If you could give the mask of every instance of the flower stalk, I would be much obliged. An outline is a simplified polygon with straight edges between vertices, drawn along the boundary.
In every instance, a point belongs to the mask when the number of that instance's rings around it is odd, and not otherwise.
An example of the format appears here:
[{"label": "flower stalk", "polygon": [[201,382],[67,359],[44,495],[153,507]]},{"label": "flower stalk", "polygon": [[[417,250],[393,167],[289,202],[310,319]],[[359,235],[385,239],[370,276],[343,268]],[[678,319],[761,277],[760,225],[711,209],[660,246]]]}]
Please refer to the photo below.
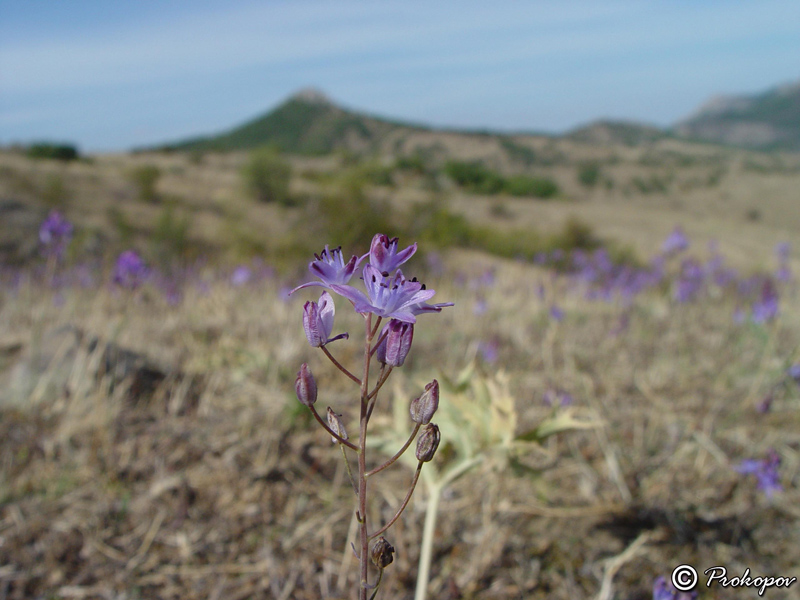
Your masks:
[{"label": "flower stalk", "polygon": [[[359,258],[354,256],[345,264],[341,248],[331,250],[328,246],[309,264],[309,271],[321,280],[299,285],[294,291],[316,286],[325,288],[318,302],[306,302],[303,313],[303,327],[310,346],[321,350],[334,366],[359,387],[358,442],[348,439],[342,416],[328,406],[328,423],[318,414],[315,405],[319,392],[308,365],[303,365],[296,381],[296,390],[299,401],[308,407],[315,419],[341,449],[351,483],[357,496],[356,519],[358,526],[358,542],[353,547],[359,561],[358,600],[374,599],[383,580],[384,570],[392,561],[393,547],[382,535],[396,523],[410,502],[424,463],[432,459],[439,442],[438,428],[429,422],[438,405],[438,383],[434,380],[413,403],[410,413],[415,425],[408,439],[393,457],[379,466],[370,469],[367,456],[368,424],[378,401],[379,392],[395,368],[402,366],[411,348],[417,315],[441,310],[453,303],[427,304],[434,293],[415,279],[407,280],[399,268],[416,252],[416,244],[398,251],[398,239],[379,234],[374,237],[369,252]],[[368,479],[396,463],[417,438],[416,454],[419,461],[412,481],[403,501],[389,521],[370,534],[368,519]],[[331,291],[349,301],[357,313],[364,317],[363,359],[360,377],[339,362],[326,347],[329,343],[350,338],[347,333],[333,335],[335,308]],[[367,294],[349,285],[356,268],[365,259],[362,275]],[[378,364],[374,387],[370,390],[370,371],[374,363]],[[370,561],[379,570],[375,583],[370,584]],[[357,472],[352,469],[347,450],[356,452]],[[418,439],[418,434],[424,425],[424,435]],[[381,330],[383,319],[390,319]],[[370,550],[369,543],[377,539]]]}]

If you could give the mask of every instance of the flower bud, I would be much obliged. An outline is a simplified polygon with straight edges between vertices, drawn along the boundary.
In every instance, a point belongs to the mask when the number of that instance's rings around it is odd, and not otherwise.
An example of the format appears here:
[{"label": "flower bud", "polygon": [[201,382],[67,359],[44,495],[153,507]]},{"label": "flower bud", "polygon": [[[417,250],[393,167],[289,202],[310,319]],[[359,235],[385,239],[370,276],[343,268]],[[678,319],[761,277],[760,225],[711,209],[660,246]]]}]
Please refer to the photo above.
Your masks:
[{"label": "flower bud", "polygon": [[428,462],[433,459],[440,442],[440,432],[437,425],[430,423],[421,431],[417,440],[416,451],[416,456],[419,461],[424,462]]},{"label": "flower bud", "polygon": [[373,545],[370,553],[372,561],[378,569],[383,569],[393,562],[393,554],[395,550],[391,544],[382,536],[380,536]]},{"label": "flower bud", "polygon": [[423,393],[421,396],[412,400],[410,407],[411,420],[424,425],[429,423],[434,414],[438,408],[439,398],[439,386],[438,381],[434,379],[431,383],[427,384]]},{"label": "flower bud", "polygon": [[382,344],[383,348],[382,357],[381,354],[381,348],[378,349],[379,357],[379,361],[385,364],[396,367],[402,366],[410,350],[413,338],[414,325],[394,319],[389,322],[387,336]]},{"label": "flower bud", "polygon": [[327,337],[321,325],[318,306],[316,302],[310,301],[305,303],[303,317],[303,325],[305,333],[309,343],[313,347],[319,347],[325,344]]},{"label": "flower bud", "polygon": [[317,386],[313,375],[307,363],[303,363],[297,375],[295,383],[295,388],[298,399],[302,404],[310,407],[317,401]]},{"label": "flower bud", "polygon": [[[327,418],[330,429],[340,437],[345,440],[347,440],[348,436],[341,420],[341,414],[336,414],[329,406],[327,409]],[[340,443],[338,439],[332,436],[332,442],[336,443]]]}]

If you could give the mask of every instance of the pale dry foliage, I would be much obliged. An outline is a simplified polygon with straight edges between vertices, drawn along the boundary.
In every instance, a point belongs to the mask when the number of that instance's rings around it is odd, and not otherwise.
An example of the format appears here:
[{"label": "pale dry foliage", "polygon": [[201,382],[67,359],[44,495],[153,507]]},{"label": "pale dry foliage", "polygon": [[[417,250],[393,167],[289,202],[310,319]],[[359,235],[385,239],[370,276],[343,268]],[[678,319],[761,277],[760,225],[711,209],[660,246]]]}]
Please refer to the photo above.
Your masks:
[{"label": "pale dry foliage", "polygon": [[[41,386],[26,401],[3,405],[0,421],[0,598],[33,598],[315,599],[349,597],[357,568],[347,540],[355,533],[354,501],[339,452],[294,398],[293,380],[300,363],[308,360],[322,389],[321,401],[352,419],[357,403],[333,368],[307,346],[301,328],[302,303],[317,296],[304,291],[286,301],[276,278],[236,288],[210,275],[207,293],[190,287],[181,305],[172,308],[151,288],[132,294],[102,288],[67,290],[61,304],[50,291],[23,282],[18,292],[0,291],[0,386],[8,387],[13,366],[43,354],[69,372],[56,386]],[[620,328],[621,305],[587,301],[549,273],[530,266],[454,252],[445,256],[445,272],[425,278],[439,301],[454,300],[457,306],[436,316],[421,315],[410,359],[397,375],[408,394],[422,381],[457,373],[474,359],[486,377],[503,368],[516,401],[519,431],[530,429],[552,412],[542,401],[545,390],[565,390],[575,398],[576,410],[604,423],[604,427],[556,436],[512,466],[475,469],[445,493],[436,535],[431,598],[649,598],[653,579],[682,563],[788,576],[800,561],[798,493],[800,399],[794,387],[777,397],[769,414],[758,414],[754,406],[797,356],[800,322],[794,290],[785,296],[778,322],[764,326],[734,325],[732,299],[722,296],[680,306],[655,290],[635,300],[627,328]],[[409,510],[387,536],[397,550],[381,598],[412,598],[425,495],[422,486]],[[147,356],[168,375],[151,394],[136,394],[97,367],[100,350],[85,341],[94,337]],[[770,447],[782,456],[781,478],[785,491],[768,500],[733,467],[742,459],[763,457]],[[383,473],[372,487],[372,522],[389,518],[403,496],[412,472],[400,467]],[[52,357],[60,349],[41,347],[50,332],[67,323],[84,334],[65,364]],[[488,312],[473,315],[476,293],[469,282],[488,267],[496,268],[495,283],[482,289]],[[360,319],[341,304],[335,330],[360,331]],[[338,342],[330,348],[345,364],[356,359],[357,344]],[[481,363],[479,343],[497,342],[497,363]],[[560,323],[547,315],[552,301],[566,311]],[[726,590],[723,597],[752,597],[751,590]],[[388,393],[377,410],[390,414]],[[447,460],[446,448],[435,460]]]}]

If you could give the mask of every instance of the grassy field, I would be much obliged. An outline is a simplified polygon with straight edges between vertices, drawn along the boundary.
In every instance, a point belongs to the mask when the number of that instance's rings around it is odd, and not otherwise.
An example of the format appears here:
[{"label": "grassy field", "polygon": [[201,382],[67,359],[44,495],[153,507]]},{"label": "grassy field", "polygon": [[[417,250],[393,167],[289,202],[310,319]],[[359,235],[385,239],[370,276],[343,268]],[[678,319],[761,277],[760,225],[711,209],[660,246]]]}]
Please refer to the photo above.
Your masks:
[{"label": "grassy field", "polygon": [[[447,179],[434,152],[423,173],[395,166],[395,157],[291,157],[291,204],[255,203],[240,175],[247,155],[107,154],[69,163],[31,160],[11,151],[0,154],[0,196],[20,226],[0,226],[13,256],[0,271],[0,598],[350,598],[358,572],[349,544],[355,533],[354,503],[341,455],[295,397],[293,383],[301,362],[308,362],[318,379],[322,405],[333,405],[353,431],[358,400],[335,369],[305,341],[302,304],[319,297],[316,287],[288,296],[286,291],[309,278],[307,249],[339,244],[349,225],[324,214],[325,199],[362,193],[375,223],[383,213],[404,233],[421,203],[438,202],[471,226],[523,237],[559,232],[570,215],[579,218],[608,249],[625,248],[632,260],[614,265],[593,249],[505,259],[464,245],[438,248],[430,229],[418,230],[432,240],[403,269],[436,290],[435,302],[456,302],[440,314],[420,316],[408,362],[396,369],[376,408],[375,433],[386,438],[407,426],[395,417],[431,378],[463,384],[443,386],[441,405],[476,402],[481,389],[490,389],[485,421],[493,423],[493,403],[511,398],[513,409],[489,434],[481,426],[442,422],[442,446],[433,463],[441,469],[464,458],[456,437],[470,435],[483,461],[444,490],[436,529],[429,598],[651,599],[654,579],[687,562],[701,571],[722,564],[733,574],[799,576],[800,388],[787,371],[800,359],[800,311],[797,307],[796,248],[779,261],[774,245],[792,241],[800,221],[797,203],[798,157],[758,154],[664,140],[644,147],[608,147],[542,138],[531,150],[549,160],[523,167],[479,135],[461,144],[444,134],[421,132],[397,145],[403,155],[436,143],[457,160],[481,159],[499,174],[549,177],[561,190],[553,200],[470,193]],[[397,551],[379,598],[413,598],[428,488],[422,483],[402,519],[386,534]],[[413,470],[401,466],[384,472],[371,498],[370,520],[386,521],[403,498]],[[42,258],[37,241],[39,224],[54,206],[75,225],[64,261]],[[150,273],[135,290],[112,284],[113,260],[127,247],[144,255]],[[508,443],[549,419],[568,416],[592,427],[560,433],[537,445]],[[754,476],[737,471],[745,460],[764,460],[777,452],[780,490],[767,495]],[[346,301],[337,298],[337,331],[359,332],[363,326]],[[159,167],[155,194],[145,198],[134,172],[142,164]],[[751,598],[755,590],[699,586],[700,598]],[[331,345],[342,364],[356,365],[360,346],[354,338]],[[689,249],[664,254],[661,245],[678,224],[687,233]],[[600,166],[597,182],[587,187],[578,176],[588,162]],[[388,184],[375,183],[365,173],[376,163],[389,168]],[[767,591],[768,598],[797,598],[797,586]],[[347,255],[368,250],[363,245],[343,248]],[[369,462],[385,459],[376,447]]]}]

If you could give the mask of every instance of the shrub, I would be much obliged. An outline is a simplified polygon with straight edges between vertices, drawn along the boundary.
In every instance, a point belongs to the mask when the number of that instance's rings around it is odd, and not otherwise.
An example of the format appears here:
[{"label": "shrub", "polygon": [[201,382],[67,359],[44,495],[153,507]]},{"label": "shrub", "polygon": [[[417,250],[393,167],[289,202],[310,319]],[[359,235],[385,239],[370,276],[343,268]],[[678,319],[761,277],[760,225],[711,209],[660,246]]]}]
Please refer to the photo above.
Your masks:
[{"label": "shrub", "polygon": [[588,188],[592,188],[596,186],[599,181],[601,172],[598,164],[593,162],[590,162],[579,165],[577,177],[580,184]]},{"label": "shrub", "polygon": [[291,205],[291,198],[289,192],[289,184],[291,176],[291,166],[280,155],[275,149],[262,149],[253,152],[243,169],[242,173],[246,186],[259,202],[274,202],[284,205]]},{"label": "shrub", "polygon": [[497,173],[490,170],[479,162],[448,161],[445,166],[445,174],[453,180],[457,185],[475,193],[480,193],[489,195],[496,194],[504,190],[505,180]]},{"label": "shrub", "polygon": [[69,191],[62,177],[56,174],[51,174],[46,179],[41,194],[42,199],[48,206],[55,207],[61,207],[67,202],[69,195]]},{"label": "shrub", "polygon": [[447,206],[441,199],[435,197],[431,200],[415,205],[413,208],[409,225],[409,236],[419,240],[421,245],[440,248],[469,245],[472,227],[464,216],[450,212]]},{"label": "shrub", "polygon": [[157,166],[150,164],[146,164],[133,168],[129,174],[129,180],[133,183],[137,190],[137,195],[139,199],[147,202],[155,202],[159,199],[156,189],[158,181],[161,175],[161,171]]},{"label": "shrub", "polygon": [[427,169],[424,157],[421,152],[417,151],[412,154],[398,157],[395,162],[396,169],[411,171],[420,174],[426,173]]},{"label": "shrub", "polygon": [[358,247],[369,246],[375,231],[385,232],[389,235],[397,235],[397,227],[392,224],[392,216],[389,206],[374,201],[368,198],[364,191],[364,178],[357,173],[352,172],[345,175],[335,190],[324,196],[316,206],[310,206],[309,222],[316,225],[317,235],[312,242],[312,250],[318,253],[322,245],[315,241],[320,239],[335,240],[335,245],[342,245],[345,251]]},{"label": "shrub", "polygon": [[189,214],[178,216],[173,206],[169,205],[164,207],[157,219],[151,238],[158,256],[166,263],[172,259],[186,256],[189,249],[189,232],[191,225],[191,218]]},{"label": "shrub", "polygon": [[26,154],[29,158],[44,159],[53,159],[65,161],[70,161],[79,158],[79,153],[77,149],[74,145],[66,144],[57,144],[44,142],[34,144],[28,147]]},{"label": "shrub", "polygon": [[527,146],[515,143],[513,140],[506,138],[502,138],[499,142],[511,160],[521,163],[526,166],[531,166],[537,162],[537,156],[535,150]]},{"label": "shrub", "polygon": [[519,175],[510,177],[506,180],[503,187],[504,191],[510,195],[515,196],[535,197],[545,199],[555,197],[558,193],[559,189],[556,183],[548,178]]}]

